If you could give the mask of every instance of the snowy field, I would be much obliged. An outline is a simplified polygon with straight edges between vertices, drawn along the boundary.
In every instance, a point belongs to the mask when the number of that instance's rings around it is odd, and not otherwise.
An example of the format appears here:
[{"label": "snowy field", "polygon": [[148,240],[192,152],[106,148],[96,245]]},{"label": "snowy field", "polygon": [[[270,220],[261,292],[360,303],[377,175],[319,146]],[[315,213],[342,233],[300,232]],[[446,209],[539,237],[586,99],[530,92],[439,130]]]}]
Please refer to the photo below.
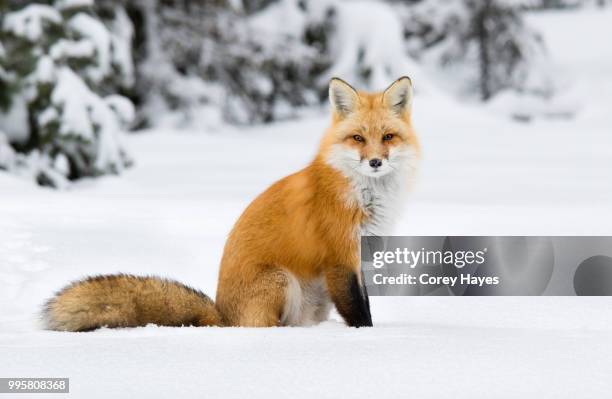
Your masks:
[{"label": "snowy field", "polygon": [[[137,165],[123,175],[81,182],[69,191],[48,190],[0,173],[0,377],[70,377],[71,398],[255,397],[310,397],[527,398],[604,398],[612,392],[612,301],[607,298],[544,297],[460,298],[372,298],[373,329],[347,329],[337,319],[316,327],[254,330],[242,328],[144,328],[60,334],[41,330],[37,317],[41,303],[67,282],[90,274],[120,272],[162,275],[181,280],[214,296],[218,268],[225,237],[244,207],[273,181],[302,167],[312,158],[328,117],[322,110],[301,120],[245,129],[223,128],[212,132],[155,130],[126,138]],[[612,235],[612,56],[589,46],[611,30],[612,12],[584,11],[572,14],[550,13],[531,18],[543,31],[552,57],[551,72],[565,85],[558,106],[576,113],[574,119],[534,119],[530,124],[512,120],[498,111],[503,102],[486,106],[456,102],[434,90],[415,98],[414,121],[423,145],[425,157],[418,185],[395,232],[399,235],[479,234],[484,235]]]}]

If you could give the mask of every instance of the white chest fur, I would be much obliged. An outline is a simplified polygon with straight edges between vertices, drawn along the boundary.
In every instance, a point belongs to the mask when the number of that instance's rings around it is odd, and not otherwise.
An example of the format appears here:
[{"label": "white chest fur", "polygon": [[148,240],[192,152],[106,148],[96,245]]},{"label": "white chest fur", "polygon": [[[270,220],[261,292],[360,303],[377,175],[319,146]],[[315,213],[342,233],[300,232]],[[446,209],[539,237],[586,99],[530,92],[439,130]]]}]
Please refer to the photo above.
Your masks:
[{"label": "white chest fur", "polygon": [[336,144],[330,152],[326,161],[350,180],[351,190],[347,194],[345,200],[348,206],[360,206],[368,216],[366,223],[362,226],[358,235],[373,235],[380,236],[390,234],[392,225],[402,210],[412,175],[416,168],[418,160],[417,155],[414,149],[390,150],[387,167],[392,170],[381,176],[371,176],[358,172],[364,168],[364,162],[357,151]]},{"label": "white chest fur", "polygon": [[360,207],[364,210],[368,217],[367,221],[361,227],[361,235],[373,235],[380,236],[390,234],[394,222],[397,218],[403,206],[402,202],[405,198],[406,186],[407,182],[403,181],[406,177],[397,173],[391,173],[387,175],[379,178],[375,178],[364,176],[352,176],[353,192],[352,194]]}]

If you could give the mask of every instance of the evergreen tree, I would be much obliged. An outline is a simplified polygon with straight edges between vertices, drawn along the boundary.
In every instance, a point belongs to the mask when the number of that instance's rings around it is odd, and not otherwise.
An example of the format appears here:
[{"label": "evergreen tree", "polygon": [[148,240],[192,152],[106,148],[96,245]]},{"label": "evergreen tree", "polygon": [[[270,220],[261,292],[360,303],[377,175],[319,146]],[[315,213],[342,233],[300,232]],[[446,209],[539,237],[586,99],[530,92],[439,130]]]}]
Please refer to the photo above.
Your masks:
[{"label": "evergreen tree", "polygon": [[4,68],[4,64],[6,63],[5,55],[5,51],[2,43],[0,40],[0,111],[7,111],[10,105],[10,98],[11,92],[10,77],[8,73]]},{"label": "evergreen tree", "polygon": [[532,76],[537,72],[533,67],[542,57],[544,49],[541,37],[527,25],[523,18],[523,10],[533,3],[529,0],[462,0],[458,1],[438,0],[424,0],[412,9],[406,22],[407,36],[412,42],[412,48],[417,52],[429,51],[437,55],[440,63],[444,65],[463,63],[473,67],[471,83],[478,91],[482,100],[487,100],[501,90],[508,89],[545,94],[548,89],[546,81]]},{"label": "evergreen tree", "polygon": [[153,122],[165,110],[185,110],[188,118],[193,117],[205,110],[220,109],[223,119],[235,123],[267,122],[288,116],[297,107],[318,102],[319,91],[315,84],[314,78],[323,61],[317,49],[309,40],[317,40],[312,36],[306,37],[306,33],[315,23],[309,20],[305,7],[298,0],[260,1],[200,0],[188,2],[176,0],[156,1],[133,1],[129,3],[132,18],[142,22],[136,29],[136,37],[142,37],[134,51],[138,56],[139,80],[137,84],[137,96],[143,100],[143,113]]},{"label": "evergreen tree", "polygon": [[131,162],[123,149],[120,136],[132,117],[133,107],[129,101],[116,93],[133,84],[133,69],[130,51],[131,29],[129,20],[122,8],[105,9],[105,14],[95,7],[92,0],[60,0],[53,2],[32,2],[25,6],[19,3],[13,4],[3,18],[0,39],[4,46],[5,57],[1,63],[5,73],[12,79],[1,84],[12,84],[11,101],[21,97],[27,103],[27,122],[29,133],[26,141],[12,143],[13,147],[32,161],[29,165],[33,176],[40,184],[54,186],[65,185],[67,180],[107,173],[118,173]]}]

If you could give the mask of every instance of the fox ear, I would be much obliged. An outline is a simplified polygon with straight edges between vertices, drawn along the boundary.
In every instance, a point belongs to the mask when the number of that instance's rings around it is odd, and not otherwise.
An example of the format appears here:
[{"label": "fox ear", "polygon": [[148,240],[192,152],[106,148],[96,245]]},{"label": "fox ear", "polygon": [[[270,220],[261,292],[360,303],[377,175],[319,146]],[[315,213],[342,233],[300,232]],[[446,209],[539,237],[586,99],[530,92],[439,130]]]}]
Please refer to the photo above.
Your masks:
[{"label": "fox ear", "polygon": [[387,106],[391,108],[396,113],[400,115],[410,110],[412,99],[412,83],[410,78],[406,76],[403,76],[390,85],[383,93],[383,100]]},{"label": "fox ear", "polygon": [[329,99],[333,109],[339,116],[345,117],[354,112],[359,101],[359,97],[357,91],[351,86],[343,80],[333,77],[329,84]]}]

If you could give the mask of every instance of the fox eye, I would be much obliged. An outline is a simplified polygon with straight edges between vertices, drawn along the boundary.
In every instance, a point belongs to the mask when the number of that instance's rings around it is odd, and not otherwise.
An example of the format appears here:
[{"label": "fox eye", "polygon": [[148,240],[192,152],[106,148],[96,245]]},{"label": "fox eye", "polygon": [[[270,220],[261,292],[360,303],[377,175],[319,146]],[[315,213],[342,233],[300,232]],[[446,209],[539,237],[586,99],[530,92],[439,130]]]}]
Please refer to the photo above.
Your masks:
[{"label": "fox eye", "polygon": [[366,140],[360,135],[353,135],[353,139],[358,142],[363,142]]},{"label": "fox eye", "polygon": [[383,141],[389,141],[393,139],[395,135],[391,133],[390,133],[383,135]]}]

